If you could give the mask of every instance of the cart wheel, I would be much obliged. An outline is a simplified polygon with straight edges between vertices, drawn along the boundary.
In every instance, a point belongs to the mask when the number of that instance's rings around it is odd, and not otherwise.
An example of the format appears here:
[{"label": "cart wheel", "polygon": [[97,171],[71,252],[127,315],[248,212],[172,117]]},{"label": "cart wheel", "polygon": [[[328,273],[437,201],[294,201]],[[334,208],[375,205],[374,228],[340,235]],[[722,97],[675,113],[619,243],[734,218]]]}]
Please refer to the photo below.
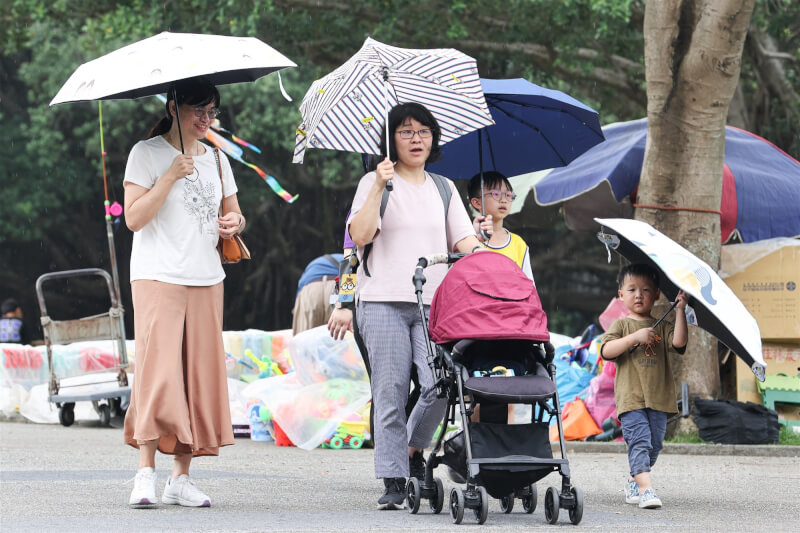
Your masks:
[{"label": "cart wheel", "polygon": [[352,437],[349,442],[349,446],[353,449],[359,449],[363,446],[363,442],[360,438],[356,437]]},{"label": "cart wheel", "polygon": [[523,508],[525,512],[529,514],[534,512],[537,506],[538,494],[537,488],[535,484],[531,484],[529,487],[529,494],[523,495],[522,500]]},{"label": "cart wheel", "polygon": [[60,406],[59,412],[59,421],[62,425],[66,427],[71,426],[74,422],[74,403],[65,403]]},{"label": "cart wheel", "polygon": [[511,493],[499,499],[501,511],[506,514],[511,513],[514,507],[515,497],[513,493]]},{"label": "cart wheel", "polygon": [[106,427],[110,426],[111,416],[111,410],[109,404],[103,404],[98,406],[98,412],[101,425]]},{"label": "cart wheel", "polygon": [[484,524],[488,516],[488,510],[489,498],[488,494],[486,490],[483,486],[478,486],[477,490],[479,498],[479,506],[474,509],[475,516],[478,524]]},{"label": "cart wheel", "polygon": [[435,476],[434,481],[434,490],[435,492],[429,503],[430,503],[430,507],[434,514],[438,514],[442,512],[444,500],[444,491],[443,484],[441,479]]},{"label": "cart wheel", "polygon": [[558,491],[556,488],[551,486],[547,489],[545,497],[545,518],[549,524],[555,524],[558,520],[560,508],[560,501]]},{"label": "cart wheel", "polygon": [[450,494],[450,512],[452,520],[454,524],[460,524],[463,519],[465,505],[463,489],[453,488]]},{"label": "cart wheel", "polygon": [[574,506],[569,509],[569,517],[572,524],[575,525],[579,524],[582,518],[583,508],[583,493],[581,489],[576,487],[572,487],[571,490],[574,500]]},{"label": "cart wheel", "polygon": [[343,439],[337,436],[333,436],[330,440],[329,444],[332,449],[341,449],[344,443]]},{"label": "cart wheel", "polygon": [[406,489],[406,500],[408,508],[410,514],[417,514],[420,506],[421,492],[419,480],[415,477],[411,477],[408,481]]}]

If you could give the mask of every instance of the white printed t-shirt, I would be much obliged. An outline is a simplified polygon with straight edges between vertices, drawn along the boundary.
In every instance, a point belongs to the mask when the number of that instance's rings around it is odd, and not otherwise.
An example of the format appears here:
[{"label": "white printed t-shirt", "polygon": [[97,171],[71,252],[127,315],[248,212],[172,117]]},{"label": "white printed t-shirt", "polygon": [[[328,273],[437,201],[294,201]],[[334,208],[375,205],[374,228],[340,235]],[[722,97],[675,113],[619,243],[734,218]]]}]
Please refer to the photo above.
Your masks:
[{"label": "white printed t-shirt", "polygon": [[[444,203],[434,181],[427,173],[424,183],[418,185],[409,183],[395,173],[393,181],[394,188],[390,195],[383,217],[378,219],[378,228],[368,260],[368,267],[371,277],[365,276],[362,251],[358,251],[362,262],[357,274],[357,288],[359,300],[375,302],[417,302],[412,279],[416,265],[420,257],[455,250],[455,244],[467,237],[475,235],[475,231],[452,181],[447,180],[452,193],[445,227]],[[447,265],[435,265],[425,269],[426,283],[423,289],[423,303],[430,304],[434,293],[447,271]],[[353,202],[348,227],[354,215],[360,211],[376,178],[376,172],[370,172],[360,180]]]},{"label": "white printed t-shirt", "polygon": [[[154,218],[134,234],[131,257],[130,280],[152,280],[188,286],[212,286],[223,280],[225,276],[216,247],[219,238],[218,229],[219,208],[222,194],[219,174],[213,150],[206,145],[206,153],[193,157],[195,170],[193,174],[176,182]],[[180,153],[160,135],[137,143],[130,152],[123,181],[151,189]],[[226,197],[236,193],[237,189],[229,161],[220,151],[221,167],[225,182]]]}]

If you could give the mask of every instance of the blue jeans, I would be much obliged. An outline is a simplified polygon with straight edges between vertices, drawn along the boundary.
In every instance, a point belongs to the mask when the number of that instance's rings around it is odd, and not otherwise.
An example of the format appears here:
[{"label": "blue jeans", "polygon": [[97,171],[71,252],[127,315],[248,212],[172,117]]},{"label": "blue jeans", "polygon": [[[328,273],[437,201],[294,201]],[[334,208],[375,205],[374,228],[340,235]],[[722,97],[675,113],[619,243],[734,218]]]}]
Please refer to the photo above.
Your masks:
[{"label": "blue jeans", "polygon": [[628,458],[631,476],[650,471],[663,447],[663,443],[666,430],[667,418],[667,413],[646,408],[627,412],[620,415],[623,437],[628,447]]}]

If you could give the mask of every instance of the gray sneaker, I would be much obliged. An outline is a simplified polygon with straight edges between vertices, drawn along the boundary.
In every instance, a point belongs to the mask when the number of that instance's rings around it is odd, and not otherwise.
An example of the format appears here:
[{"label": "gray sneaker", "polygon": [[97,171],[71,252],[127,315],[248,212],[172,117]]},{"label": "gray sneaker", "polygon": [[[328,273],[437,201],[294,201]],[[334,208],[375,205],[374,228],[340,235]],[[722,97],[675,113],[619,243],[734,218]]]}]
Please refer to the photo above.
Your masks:
[{"label": "gray sneaker", "polygon": [[662,507],[662,502],[657,496],[653,489],[646,489],[641,495],[638,504],[639,508],[646,509],[654,509]]},{"label": "gray sneaker", "polygon": [[378,509],[383,510],[399,510],[405,508],[406,490],[406,482],[405,478],[384,478],[385,492],[378,501]]}]

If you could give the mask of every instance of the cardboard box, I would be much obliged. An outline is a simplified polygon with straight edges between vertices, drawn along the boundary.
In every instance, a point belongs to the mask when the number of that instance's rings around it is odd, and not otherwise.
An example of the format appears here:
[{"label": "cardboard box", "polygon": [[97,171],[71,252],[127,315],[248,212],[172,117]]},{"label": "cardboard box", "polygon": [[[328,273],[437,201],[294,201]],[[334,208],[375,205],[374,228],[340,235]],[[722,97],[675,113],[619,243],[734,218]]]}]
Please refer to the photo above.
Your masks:
[{"label": "cardboard box", "polygon": [[[776,344],[766,343],[761,347],[764,360],[767,364],[767,374],[783,373],[794,376],[800,374],[800,344]],[[737,400],[744,402],[748,401],[762,405],[762,399],[756,384],[756,379],[752,371],[742,360],[737,357],[736,362],[737,392]],[[776,409],[780,418],[792,420],[800,420],[800,405],[786,404],[777,404]]]},{"label": "cardboard box", "polygon": [[762,338],[779,342],[789,342],[800,343],[800,241],[796,239],[780,238],[744,244],[722,246],[720,275],[757,321]]}]

